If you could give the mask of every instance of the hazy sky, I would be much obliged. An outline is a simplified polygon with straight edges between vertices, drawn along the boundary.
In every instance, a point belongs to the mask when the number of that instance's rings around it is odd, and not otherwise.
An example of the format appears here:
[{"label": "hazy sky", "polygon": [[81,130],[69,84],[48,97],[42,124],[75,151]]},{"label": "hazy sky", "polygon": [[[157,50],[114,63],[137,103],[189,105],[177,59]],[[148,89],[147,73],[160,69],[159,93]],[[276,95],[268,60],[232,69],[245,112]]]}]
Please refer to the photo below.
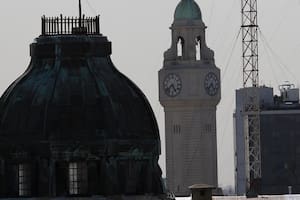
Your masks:
[{"label": "hazy sky", "polygon": [[[169,28],[173,20],[173,13],[179,0],[82,0],[84,14],[91,16],[101,14],[101,32],[109,38],[113,45],[113,53],[112,57],[116,67],[134,81],[144,92],[150,101],[159,123],[162,142],[162,153],[160,164],[165,172],[164,129],[164,112],[158,101],[158,81],[157,72],[162,67],[163,57],[163,52],[170,47],[171,35]],[[219,182],[221,186],[234,184],[233,122],[232,117],[235,102],[234,90],[242,86],[241,49],[241,37],[235,43],[240,27],[240,0],[195,0],[201,8],[204,22],[208,26],[207,33],[207,45],[215,51],[216,64],[222,71],[222,100],[218,107],[218,146]],[[259,8],[259,23],[262,34],[260,38],[260,83],[269,86],[273,86],[277,92],[277,86],[287,80],[299,86],[300,80],[298,76],[300,69],[299,61],[300,55],[300,0],[258,0]],[[29,63],[29,45],[40,33],[40,17],[45,14],[47,16],[55,16],[61,13],[68,16],[77,15],[78,11],[78,0],[0,0],[0,94],[25,70]]]}]

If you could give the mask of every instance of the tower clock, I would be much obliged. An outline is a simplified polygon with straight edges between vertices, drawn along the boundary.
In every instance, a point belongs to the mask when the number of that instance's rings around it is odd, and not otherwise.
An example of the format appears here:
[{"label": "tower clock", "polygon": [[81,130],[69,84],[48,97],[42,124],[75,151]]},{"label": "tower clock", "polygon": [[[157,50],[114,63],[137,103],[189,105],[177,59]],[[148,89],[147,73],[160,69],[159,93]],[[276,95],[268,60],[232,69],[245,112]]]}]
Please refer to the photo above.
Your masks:
[{"label": "tower clock", "polygon": [[194,0],[181,0],[176,9],[174,16],[174,21],[171,27],[172,33],[172,42],[171,47],[164,53],[164,63],[163,67],[159,72],[159,100],[165,111],[166,164],[167,188],[177,196],[189,196],[190,194],[188,187],[194,184],[206,184],[218,187],[217,165],[216,107],[220,100],[221,96],[221,91],[220,70],[216,66],[214,60],[214,52],[206,46],[205,31],[206,27],[202,20],[202,15],[199,7]]}]

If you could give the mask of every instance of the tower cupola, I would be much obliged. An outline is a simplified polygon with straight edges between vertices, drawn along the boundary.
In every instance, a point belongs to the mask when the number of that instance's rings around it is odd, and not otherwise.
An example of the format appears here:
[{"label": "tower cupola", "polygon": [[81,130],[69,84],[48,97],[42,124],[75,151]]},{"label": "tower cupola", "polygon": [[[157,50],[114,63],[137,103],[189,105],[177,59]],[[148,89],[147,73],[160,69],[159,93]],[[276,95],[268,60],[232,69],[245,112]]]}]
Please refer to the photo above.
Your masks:
[{"label": "tower cupola", "polygon": [[206,43],[205,32],[206,26],[202,20],[202,16],[200,8],[197,3],[193,0],[181,0],[177,6],[175,11],[173,23],[171,27],[172,33],[172,41],[171,48],[166,51],[164,56],[165,66],[171,64],[171,65],[175,62],[179,64],[185,62],[194,63],[198,62],[214,64],[214,52],[208,48]]}]

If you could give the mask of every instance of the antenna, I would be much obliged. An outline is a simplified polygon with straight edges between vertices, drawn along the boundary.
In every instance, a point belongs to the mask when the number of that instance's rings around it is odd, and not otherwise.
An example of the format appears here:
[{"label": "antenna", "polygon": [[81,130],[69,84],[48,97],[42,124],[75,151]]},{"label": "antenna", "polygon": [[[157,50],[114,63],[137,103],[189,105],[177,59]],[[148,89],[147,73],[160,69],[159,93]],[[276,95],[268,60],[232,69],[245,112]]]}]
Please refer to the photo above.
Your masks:
[{"label": "antenna", "polygon": [[82,16],[82,9],[81,4],[81,0],[79,0],[79,16],[80,20]]},{"label": "antenna", "polygon": [[81,21],[82,13],[81,0],[79,0],[79,27],[81,27],[82,23],[81,24],[82,19]]},{"label": "antenna", "polygon": [[260,125],[260,111],[259,88],[259,81],[258,58],[258,38],[257,1],[259,0],[241,0],[242,4],[242,47],[243,55],[242,53],[243,61],[243,87],[245,88],[244,107],[244,115],[248,117],[247,122],[245,119],[245,126],[248,127],[247,134],[245,138],[245,154],[246,176],[246,189],[247,193],[253,192],[258,193],[260,185],[260,180],[262,175],[261,170]]}]

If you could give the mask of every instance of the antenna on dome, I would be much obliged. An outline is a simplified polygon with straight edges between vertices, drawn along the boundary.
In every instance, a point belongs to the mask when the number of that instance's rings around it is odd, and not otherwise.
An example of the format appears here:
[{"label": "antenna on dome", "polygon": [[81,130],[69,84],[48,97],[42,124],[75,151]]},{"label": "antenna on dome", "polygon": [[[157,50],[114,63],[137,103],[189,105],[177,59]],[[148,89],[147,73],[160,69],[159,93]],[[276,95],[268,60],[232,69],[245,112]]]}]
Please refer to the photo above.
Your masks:
[{"label": "antenna on dome", "polygon": [[81,27],[81,21],[82,13],[81,0],[79,0],[79,27]]},{"label": "antenna on dome", "polygon": [[81,0],[79,0],[79,18],[81,18],[82,14]]}]

